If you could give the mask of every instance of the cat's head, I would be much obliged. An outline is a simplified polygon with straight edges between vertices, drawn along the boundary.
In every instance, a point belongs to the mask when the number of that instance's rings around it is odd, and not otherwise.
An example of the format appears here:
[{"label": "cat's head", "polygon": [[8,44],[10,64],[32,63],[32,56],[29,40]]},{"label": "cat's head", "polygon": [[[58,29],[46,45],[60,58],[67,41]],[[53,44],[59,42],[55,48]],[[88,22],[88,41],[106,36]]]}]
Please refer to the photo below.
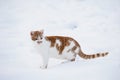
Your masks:
[{"label": "cat's head", "polygon": [[30,33],[32,41],[36,42],[38,44],[42,43],[43,39],[43,36],[44,30],[41,30],[37,31],[31,31]]}]

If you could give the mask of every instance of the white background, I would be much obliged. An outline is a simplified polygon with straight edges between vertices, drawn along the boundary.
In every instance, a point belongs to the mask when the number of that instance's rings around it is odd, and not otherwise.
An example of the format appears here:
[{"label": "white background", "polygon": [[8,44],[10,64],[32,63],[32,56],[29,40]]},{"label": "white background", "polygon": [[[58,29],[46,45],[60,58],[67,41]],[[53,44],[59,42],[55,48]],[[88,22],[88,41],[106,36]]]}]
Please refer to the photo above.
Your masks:
[{"label": "white background", "polygon": [[[120,78],[120,36],[120,1],[118,0],[0,0],[0,80],[119,80]],[[108,51],[109,55],[105,57],[96,59],[89,60],[85,60],[79,57],[77,57],[76,61],[71,63],[61,64],[62,60],[50,59],[48,69],[44,70],[40,69],[41,61],[41,57],[40,55],[36,53],[31,44],[32,42],[30,38],[30,31],[35,30],[41,30],[39,29],[44,29],[45,31],[45,35],[61,35],[73,37],[75,39],[79,42],[81,46],[83,51],[87,54],[91,54],[99,52],[103,52]]]}]

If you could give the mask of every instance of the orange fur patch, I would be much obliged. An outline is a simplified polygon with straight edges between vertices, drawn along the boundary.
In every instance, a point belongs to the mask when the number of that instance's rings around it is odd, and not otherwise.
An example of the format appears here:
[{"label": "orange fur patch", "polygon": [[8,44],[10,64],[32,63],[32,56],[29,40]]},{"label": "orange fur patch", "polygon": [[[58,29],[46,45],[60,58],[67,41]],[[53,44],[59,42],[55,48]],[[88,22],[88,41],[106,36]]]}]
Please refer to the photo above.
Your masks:
[{"label": "orange fur patch", "polygon": [[[75,45],[71,50],[73,51],[76,50],[77,47],[75,47],[80,45],[76,42],[76,41],[69,37],[57,36],[46,36],[46,40],[50,42],[51,43],[50,47],[56,47],[56,48],[59,52],[59,54],[63,54],[62,53],[65,47],[69,46],[70,45],[70,41],[72,41],[76,44]],[[60,45],[56,43],[56,40],[59,40],[60,41]]]}]

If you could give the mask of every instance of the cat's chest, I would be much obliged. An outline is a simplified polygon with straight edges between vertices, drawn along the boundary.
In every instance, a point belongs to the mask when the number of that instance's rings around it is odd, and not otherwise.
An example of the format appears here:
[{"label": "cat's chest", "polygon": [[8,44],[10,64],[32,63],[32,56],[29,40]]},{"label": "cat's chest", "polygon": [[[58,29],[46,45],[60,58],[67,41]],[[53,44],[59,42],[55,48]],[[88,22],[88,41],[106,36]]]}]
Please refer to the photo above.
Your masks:
[{"label": "cat's chest", "polygon": [[48,52],[50,44],[51,43],[45,42],[39,44],[35,44],[34,48],[35,47],[36,50],[37,48],[37,51],[43,53]]},{"label": "cat's chest", "polygon": [[55,48],[57,47],[51,47],[51,43],[49,42],[43,42],[45,43],[35,44],[34,48],[36,49],[38,53],[42,54],[46,54],[50,56],[50,57],[54,57],[58,56],[59,51]]}]

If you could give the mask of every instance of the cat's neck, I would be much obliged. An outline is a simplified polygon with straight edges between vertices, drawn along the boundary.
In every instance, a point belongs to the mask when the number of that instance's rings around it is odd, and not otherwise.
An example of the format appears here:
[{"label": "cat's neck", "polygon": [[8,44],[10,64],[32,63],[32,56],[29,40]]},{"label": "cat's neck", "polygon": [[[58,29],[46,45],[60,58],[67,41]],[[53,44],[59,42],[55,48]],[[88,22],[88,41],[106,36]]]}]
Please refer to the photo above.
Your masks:
[{"label": "cat's neck", "polygon": [[44,44],[48,43],[48,38],[47,37],[49,36],[44,36],[42,40],[43,45]]}]

